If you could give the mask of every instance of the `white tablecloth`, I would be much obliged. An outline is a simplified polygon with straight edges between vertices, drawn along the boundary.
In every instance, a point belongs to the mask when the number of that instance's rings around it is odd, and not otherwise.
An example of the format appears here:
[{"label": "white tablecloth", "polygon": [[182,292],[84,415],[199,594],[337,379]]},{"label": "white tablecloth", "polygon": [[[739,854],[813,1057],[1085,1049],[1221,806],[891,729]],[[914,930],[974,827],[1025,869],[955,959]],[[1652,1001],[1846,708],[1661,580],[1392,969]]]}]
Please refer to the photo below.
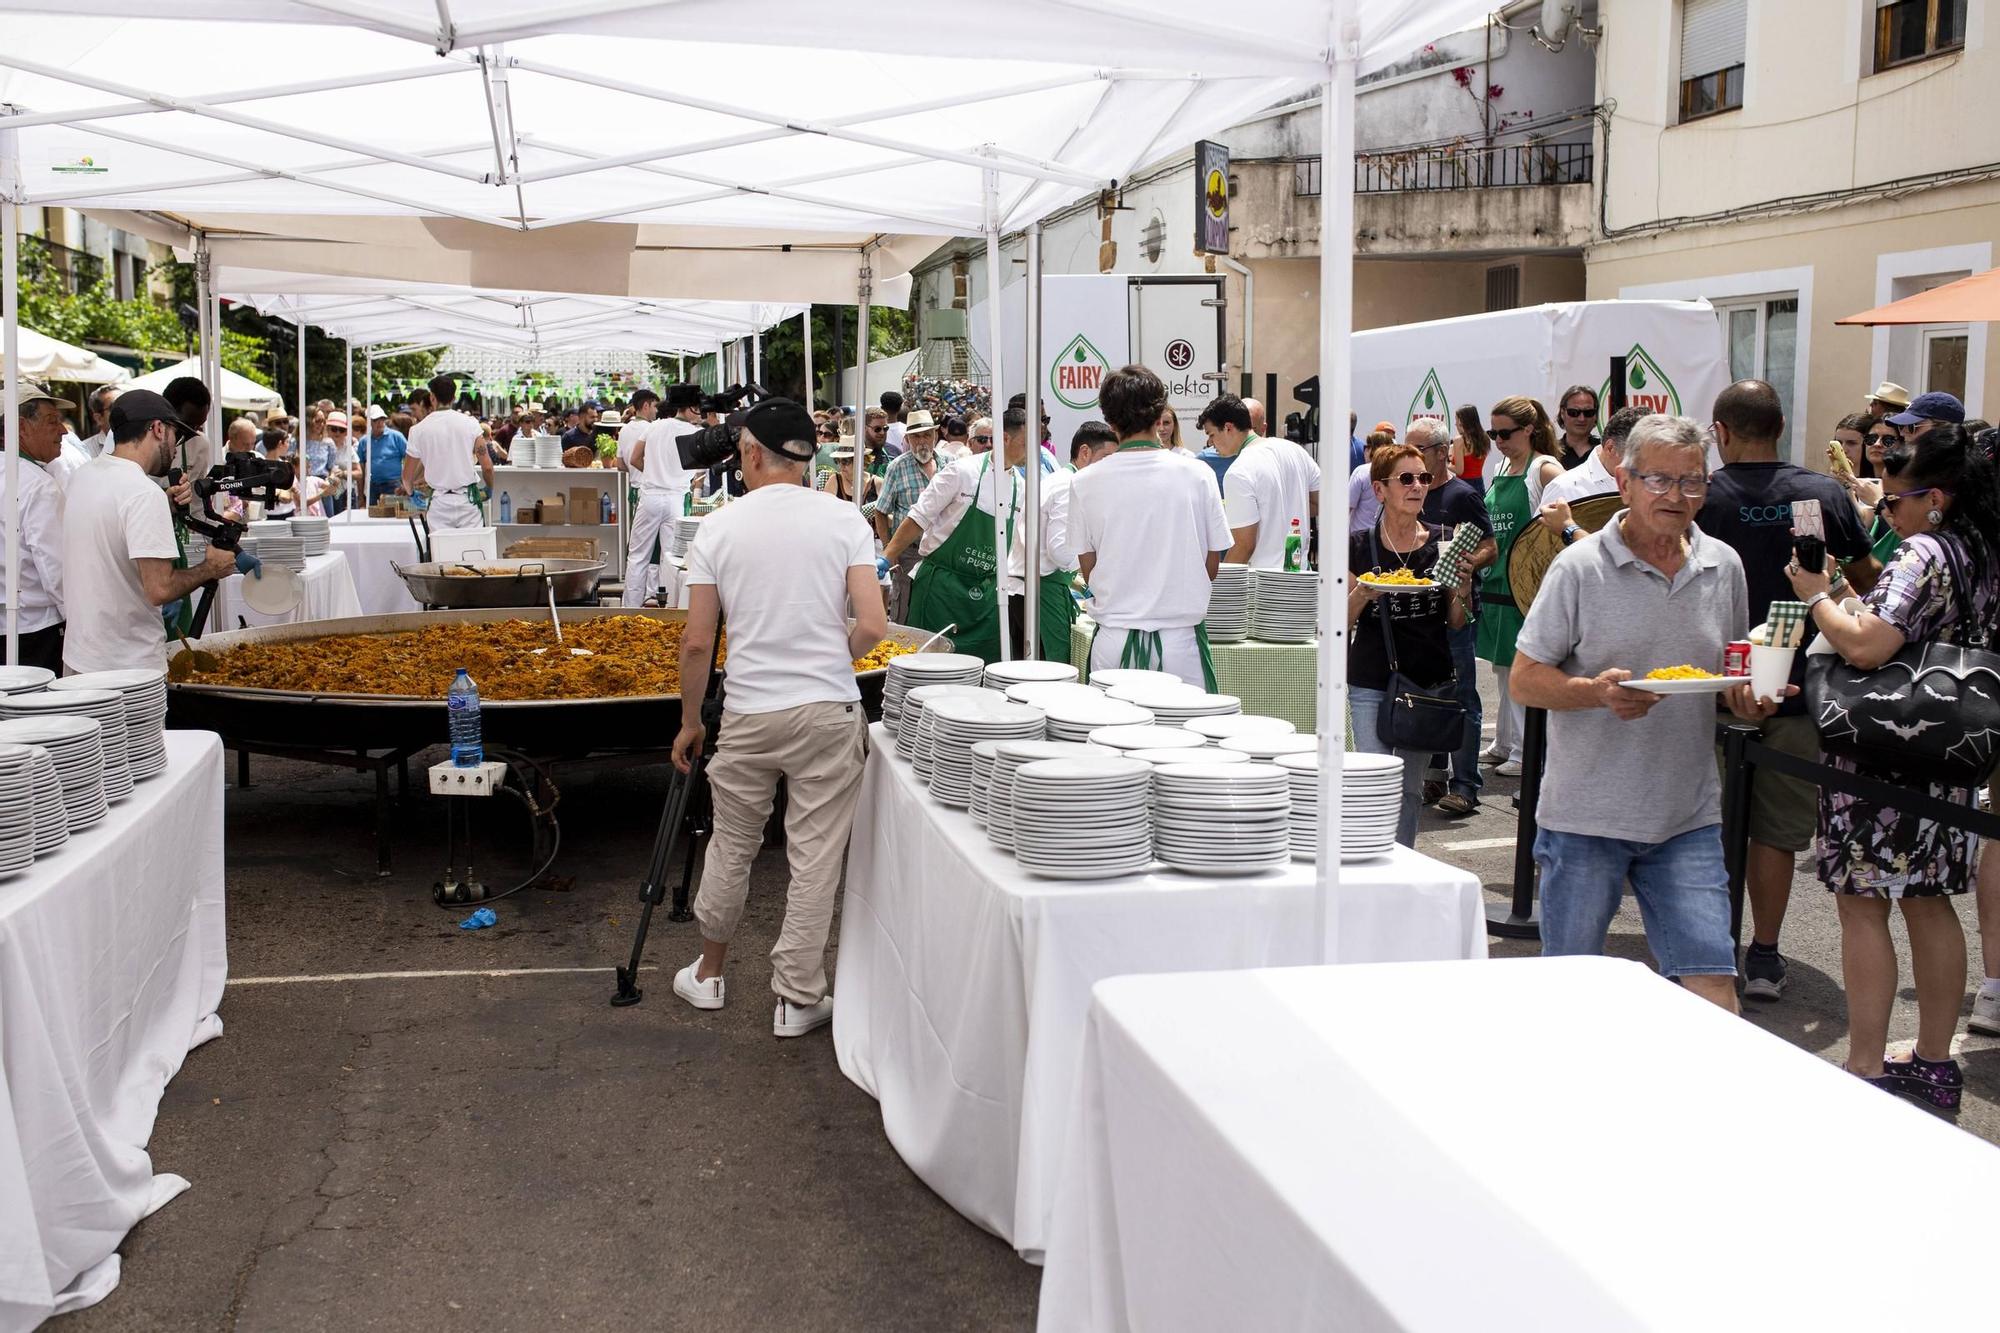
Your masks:
[{"label": "white tablecloth", "polygon": [[307,559],[301,578],[304,586],[301,603],[289,613],[275,616],[254,610],[242,599],[243,574],[232,575],[222,581],[207,626],[209,633],[237,629],[239,617],[251,626],[360,616],[362,612],[356,584],[346,552],[336,549]]},{"label": "white tablecloth", "polygon": [[406,566],[419,562],[416,545],[408,520],[373,519],[341,515],[330,522],[331,550],[346,553],[362,616],[415,612],[423,609],[391,566],[392,561]]},{"label": "white tablecloth", "polygon": [[0,886],[0,1333],[32,1328],[49,1315],[101,1300],[118,1282],[117,1247],[131,1226],[188,1187],[177,1175],[155,1174],[146,1149],[163,1089],[192,1047],[220,1034],[219,1004],[226,975],[223,860],[223,750],[212,732],[168,732],[169,769],[112,806],[108,817]]},{"label": "white tablecloth", "polygon": [[1138,1329],[1522,1330],[1968,1329],[1994,1326],[1990,1273],[2000,1151],[1626,961],[1568,958],[1119,978],[1097,987],[1083,1060],[1078,1123],[1070,1141],[1041,1294],[1041,1333]]},{"label": "white tablecloth", "polygon": [[[877,726],[852,839],[837,966],[834,1040],[842,1070],[881,1102],[886,1135],[918,1176],[962,1213],[1033,1258],[1041,1252],[1070,1111],[1091,985],[1124,973],[1247,968],[1318,961],[1312,866],[1302,863],[1249,878],[1220,879],[1170,873],[1082,883],[1031,878],[962,813],[935,804]],[[1476,877],[1400,848],[1394,856],[1342,870],[1343,959],[1355,961],[1484,957],[1485,919]]]}]

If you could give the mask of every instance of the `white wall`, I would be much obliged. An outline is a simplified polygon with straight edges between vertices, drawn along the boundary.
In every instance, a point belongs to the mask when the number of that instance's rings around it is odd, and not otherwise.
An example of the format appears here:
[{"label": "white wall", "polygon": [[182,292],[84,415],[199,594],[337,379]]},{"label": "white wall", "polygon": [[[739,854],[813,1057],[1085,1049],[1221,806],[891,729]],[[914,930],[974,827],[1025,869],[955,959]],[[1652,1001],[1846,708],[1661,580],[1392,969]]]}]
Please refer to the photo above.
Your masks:
[{"label": "white wall", "polygon": [[877,405],[882,393],[891,390],[901,391],[904,375],[917,358],[918,352],[912,352],[870,362],[867,368],[865,391],[856,394],[856,372],[850,367],[840,371],[839,403],[848,407]]}]

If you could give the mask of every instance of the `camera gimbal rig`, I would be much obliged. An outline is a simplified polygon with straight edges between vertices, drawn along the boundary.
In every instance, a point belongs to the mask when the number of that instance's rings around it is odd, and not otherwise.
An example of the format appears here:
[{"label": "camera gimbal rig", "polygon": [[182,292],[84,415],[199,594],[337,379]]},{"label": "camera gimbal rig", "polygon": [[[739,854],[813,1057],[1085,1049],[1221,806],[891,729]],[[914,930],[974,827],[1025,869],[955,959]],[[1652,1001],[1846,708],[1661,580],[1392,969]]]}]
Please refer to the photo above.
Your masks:
[{"label": "camera gimbal rig", "polygon": [[[248,453],[229,453],[204,476],[194,479],[193,488],[205,518],[185,508],[179,515],[188,527],[202,534],[211,546],[233,552],[238,550],[248,525],[217,511],[214,498],[219,495],[245,502],[274,503],[280,491],[293,486],[294,470],[289,461],[264,459]],[[195,610],[190,630],[192,637],[200,637],[213,604],[217,585],[211,582],[204,588]],[[169,485],[178,485],[184,476],[179,468],[168,472]]]}]

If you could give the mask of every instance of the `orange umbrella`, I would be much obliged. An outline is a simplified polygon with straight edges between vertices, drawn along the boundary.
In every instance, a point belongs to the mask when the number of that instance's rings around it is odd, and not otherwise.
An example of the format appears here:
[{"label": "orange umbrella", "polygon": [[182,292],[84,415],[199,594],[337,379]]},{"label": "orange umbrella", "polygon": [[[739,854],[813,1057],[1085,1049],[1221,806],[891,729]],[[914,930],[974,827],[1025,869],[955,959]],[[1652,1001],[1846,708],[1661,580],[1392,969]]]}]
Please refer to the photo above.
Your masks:
[{"label": "orange umbrella", "polygon": [[1946,324],[2000,321],[2000,268],[1928,290],[1889,304],[1834,321],[1843,325],[1901,325]]}]

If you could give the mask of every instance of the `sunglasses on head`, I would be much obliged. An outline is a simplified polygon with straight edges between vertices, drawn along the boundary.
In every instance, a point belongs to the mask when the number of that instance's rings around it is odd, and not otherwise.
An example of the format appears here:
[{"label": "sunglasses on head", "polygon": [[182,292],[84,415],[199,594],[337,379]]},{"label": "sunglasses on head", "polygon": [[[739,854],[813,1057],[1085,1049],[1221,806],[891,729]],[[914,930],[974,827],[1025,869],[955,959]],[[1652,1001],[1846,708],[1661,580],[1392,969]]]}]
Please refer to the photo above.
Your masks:
[{"label": "sunglasses on head", "polygon": [[1430,485],[1433,480],[1433,475],[1429,470],[1418,472],[1405,471],[1394,475],[1391,479],[1405,486],[1416,484],[1426,486]]}]

